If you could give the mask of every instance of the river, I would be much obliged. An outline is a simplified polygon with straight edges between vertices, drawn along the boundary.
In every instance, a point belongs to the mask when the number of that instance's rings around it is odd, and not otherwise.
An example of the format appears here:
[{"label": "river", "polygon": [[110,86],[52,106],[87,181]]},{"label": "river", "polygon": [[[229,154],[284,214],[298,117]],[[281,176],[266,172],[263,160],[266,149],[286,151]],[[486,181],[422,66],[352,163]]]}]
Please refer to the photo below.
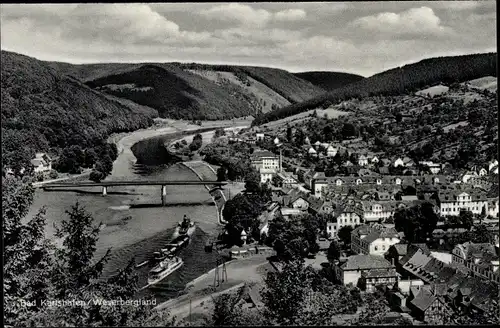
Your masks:
[{"label": "river", "polygon": [[[158,250],[170,242],[173,231],[185,213],[197,223],[197,228],[189,245],[179,253],[184,262],[184,266],[154,287],[145,291],[145,293],[153,293],[159,303],[176,296],[179,291],[183,290],[186,283],[215,267],[216,254],[203,252],[206,240],[220,229],[217,220],[216,209],[210,196],[204,186],[167,186],[167,203],[175,206],[157,207],[161,203],[160,188],[155,186],[133,187],[117,187],[116,191],[130,193],[128,194],[112,194],[113,188],[109,188],[107,196],[70,192],[47,192],[37,189],[34,203],[30,210],[29,218],[44,205],[47,211],[47,222],[46,233],[49,238],[54,238],[54,224],[58,224],[68,216],[64,213],[77,201],[92,215],[97,223],[101,222],[105,225],[100,234],[96,249],[96,258],[102,257],[110,247],[112,251],[104,268],[103,276],[108,277],[124,266],[134,257],[137,264],[150,257],[153,252]],[[111,176],[106,179],[118,180],[122,179],[139,180],[198,180],[197,176],[187,168],[180,164],[162,165],[144,167],[136,163],[136,159],[131,149],[133,145],[148,137],[153,144],[158,144],[157,137],[163,141],[168,140],[163,134],[177,132],[179,129],[165,128],[137,131],[121,138],[118,142],[119,156],[115,162]],[[145,285],[149,269],[147,266],[138,270],[140,286]],[[129,206],[139,204],[145,207]],[[200,205],[191,205],[191,203],[200,203]]]}]

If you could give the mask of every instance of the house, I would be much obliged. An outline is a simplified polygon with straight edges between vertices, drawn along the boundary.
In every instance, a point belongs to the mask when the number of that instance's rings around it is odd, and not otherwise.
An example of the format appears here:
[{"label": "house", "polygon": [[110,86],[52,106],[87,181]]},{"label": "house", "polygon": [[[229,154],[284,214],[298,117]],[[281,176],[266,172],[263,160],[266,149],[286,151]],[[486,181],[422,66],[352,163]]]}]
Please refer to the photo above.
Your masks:
[{"label": "house", "polygon": [[488,163],[488,171],[491,172],[494,168],[498,168],[498,163],[499,165],[498,159],[497,161],[496,159]]},{"label": "house", "polygon": [[392,287],[397,284],[398,279],[398,275],[395,268],[386,268],[384,269],[374,269],[365,271],[361,274],[360,285],[365,292],[374,292],[376,287],[381,285],[386,286]]},{"label": "house", "polygon": [[387,167],[391,165],[392,164],[391,160],[387,159],[386,160],[385,158],[380,161],[381,162],[383,166],[387,166]]},{"label": "house", "polygon": [[498,250],[494,245],[487,243],[483,243],[477,244],[469,242],[462,244],[456,245],[452,252],[452,263],[464,266],[471,275],[476,276],[480,278],[497,282],[498,275],[494,274],[498,272],[499,262],[499,257]]},{"label": "house", "polygon": [[264,169],[272,169],[279,170],[279,156],[276,155],[269,151],[265,150],[255,150],[251,157],[251,164],[255,169],[259,171],[261,168]]},{"label": "house", "polygon": [[304,142],[306,145],[310,145],[310,140],[308,136],[306,136]]},{"label": "house", "polygon": [[390,247],[391,246],[400,242],[400,238],[397,232],[394,228],[387,228],[380,224],[375,224],[373,225],[363,225],[353,230],[351,234],[351,250],[357,254],[368,254],[372,255],[383,256]]},{"label": "house", "polygon": [[374,154],[372,158],[371,156],[370,162],[373,164],[379,163],[380,162],[379,158],[375,155]]},{"label": "house", "polygon": [[280,205],[287,207],[304,211],[308,210],[309,205],[308,196],[300,190],[298,189],[294,189],[287,195],[283,196],[283,203]]},{"label": "house", "polygon": [[479,176],[485,176],[489,173],[488,172],[485,168],[481,168],[479,171]]},{"label": "house", "polygon": [[393,162],[393,166],[396,167],[404,167],[405,165],[404,161],[402,160],[404,159],[398,158]]},{"label": "house", "polygon": [[36,153],[35,158],[31,160],[31,164],[33,165],[34,171],[36,173],[41,173],[50,172],[52,169],[52,159],[45,153],[43,153],[39,152],[41,153]]},{"label": "house", "polygon": [[411,167],[415,165],[414,161],[410,158],[409,157],[405,157],[401,160],[403,161],[403,166],[407,167]]},{"label": "house", "polygon": [[257,219],[259,222],[259,234],[262,240],[266,238],[269,230],[269,223],[276,218],[276,217],[281,209],[280,205],[276,202],[269,202],[271,203],[267,204],[266,208]]},{"label": "house", "polygon": [[398,208],[405,207],[405,205],[400,202],[396,201],[361,201],[362,206],[364,215],[363,218],[365,222],[380,222],[384,221],[388,218],[392,217]]},{"label": "house", "polygon": [[368,165],[368,158],[364,155],[360,155],[358,159],[358,165],[360,166],[364,166]]},{"label": "house", "polygon": [[274,140],[274,144],[277,145],[281,144],[280,143],[280,141],[278,137],[277,136]]},{"label": "house", "polygon": [[283,172],[277,172],[276,175],[279,181],[282,186],[291,187],[293,187],[298,184],[298,179],[297,175],[294,174],[289,172],[281,171]]},{"label": "house", "polygon": [[334,220],[331,222],[327,222],[327,233],[330,239],[336,238],[339,230],[345,226],[351,226],[353,229],[357,226],[363,223],[362,219],[363,215],[360,208],[350,204],[343,204],[345,205],[340,205],[335,209],[333,214]]},{"label": "house", "polygon": [[483,207],[488,208],[488,200],[485,193],[477,189],[468,191],[458,189],[456,190],[440,190],[438,193],[438,204],[441,216],[455,216],[459,215],[461,210],[465,210],[470,211],[474,214],[481,214]]},{"label": "house", "polygon": [[312,147],[310,147],[308,151],[308,153],[311,157],[312,156],[316,157],[317,155],[317,151]]},{"label": "house", "polygon": [[261,168],[259,172],[260,174],[260,182],[263,183],[269,183],[271,182],[273,177],[276,173],[276,170],[274,169],[267,169]]},{"label": "house", "polygon": [[436,286],[418,286],[411,288],[409,297],[407,298],[406,303],[411,312],[411,315],[418,320],[430,324],[439,325],[450,324],[453,319],[456,315],[455,311],[449,306],[444,297],[446,290],[441,287],[442,285]]},{"label": "house", "polygon": [[338,152],[338,148],[336,147],[331,146],[333,145],[329,145],[326,150],[327,157],[334,157],[336,156]]},{"label": "house", "polygon": [[[373,255],[364,255],[355,255],[348,257],[347,261],[340,265],[337,276],[343,285],[347,285],[352,284],[356,287],[359,283],[363,273],[372,270],[376,270],[381,269],[383,270],[394,269],[393,265],[382,257]],[[387,279],[390,281],[393,279]]]},{"label": "house", "polygon": [[385,254],[384,252],[384,257],[390,262],[395,265],[396,269],[399,270],[400,262],[403,257],[407,254],[408,246],[408,244],[404,244],[398,243],[389,247],[389,248]]},{"label": "house", "polygon": [[256,141],[264,141],[265,137],[265,134],[263,133],[256,133]]}]

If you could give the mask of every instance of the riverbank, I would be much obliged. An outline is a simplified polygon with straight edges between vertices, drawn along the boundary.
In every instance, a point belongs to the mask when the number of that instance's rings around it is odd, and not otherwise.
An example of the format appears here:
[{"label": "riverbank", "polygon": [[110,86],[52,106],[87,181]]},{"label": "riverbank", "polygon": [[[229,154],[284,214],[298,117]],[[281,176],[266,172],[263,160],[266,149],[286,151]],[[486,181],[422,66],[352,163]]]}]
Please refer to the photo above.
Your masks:
[{"label": "riverbank", "polygon": [[[262,285],[265,277],[269,271],[274,271],[274,269],[270,264],[265,255],[251,257],[250,258],[231,261],[225,264],[228,279],[221,283],[219,287],[214,287],[215,268],[187,284],[184,295],[160,304],[155,309],[159,311],[168,310],[170,315],[175,317],[180,320],[187,318],[191,309],[191,313],[205,313],[212,302],[212,297],[235,290],[245,284],[253,284]],[[219,276],[222,277],[222,269],[219,269]]]}]

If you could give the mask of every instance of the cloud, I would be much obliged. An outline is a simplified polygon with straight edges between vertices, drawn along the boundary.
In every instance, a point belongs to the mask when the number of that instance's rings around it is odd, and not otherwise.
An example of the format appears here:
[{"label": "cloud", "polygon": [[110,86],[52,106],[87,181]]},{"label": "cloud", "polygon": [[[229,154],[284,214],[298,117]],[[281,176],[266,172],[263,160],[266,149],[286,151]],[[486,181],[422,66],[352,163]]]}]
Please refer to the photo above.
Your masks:
[{"label": "cloud", "polygon": [[410,35],[414,37],[426,37],[429,35],[444,35],[452,32],[450,28],[441,25],[441,20],[430,7],[421,7],[419,8],[412,8],[401,13],[387,12],[380,13],[376,15],[362,17],[355,20],[350,24],[353,27],[361,28],[376,33],[393,36],[402,35]]},{"label": "cloud", "polygon": [[266,10],[262,9],[255,9],[250,6],[237,3],[232,3],[215,6],[209,9],[202,10],[200,14],[208,18],[212,19],[216,19],[226,21],[236,21],[242,23],[243,25],[258,26],[265,26],[272,17],[271,13]]},{"label": "cloud", "polygon": [[476,8],[480,6],[480,2],[489,2],[487,1],[447,1],[433,0],[435,1],[431,1],[431,6],[436,7],[434,8],[445,9],[455,11],[460,11],[471,10]]},{"label": "cloud", "polygon": [[493,1],[481,1],[477,7],[466,9],[454,2],[429,2],[311,3],[211,3],[200,5],[191,3],[159,4],[87,4],[65,5],[0,5],[1,49],[18,52],[44,60],[53,60],[77,63],[106,62],[164,62],[181,61],[226,64],[243,64],[278,67],[295,71],[317,70],[346,71],[368,76],[386,69],[438,55],[484,52],[496,48],[496,12],[491,10]]},{"label": "cloud", "polygon": [[283,10],[278,12],[274,14],[274,18],[279,21],[290,21],[301,20],[306,18],[306,13],[304,10],[300,9],[286,9],[288,10]]}]

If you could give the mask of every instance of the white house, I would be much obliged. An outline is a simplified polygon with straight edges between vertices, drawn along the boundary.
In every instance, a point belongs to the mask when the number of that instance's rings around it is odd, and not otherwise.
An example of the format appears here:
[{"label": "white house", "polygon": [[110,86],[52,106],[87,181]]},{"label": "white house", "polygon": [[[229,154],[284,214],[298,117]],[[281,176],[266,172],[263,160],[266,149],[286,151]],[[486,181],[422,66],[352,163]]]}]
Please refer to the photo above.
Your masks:
[{"label": "white house", "polygon": [[267,169],[261,168],[259,172],[260,173],[261,183],[267,183],[271,182],[274,175],[276,174],[276,170],[274,169]]},{"label": "white house", "polygon": [[484,176],[488,174],[488,172],[485,168],[481,168],[479,171],[479,176]]},{"label": "white house", "polygon": [[488,165],[488,171],[490,171],[491,172],[493,168],[494,170],[495,166],[498,170],[498,160],[494,159],[496,160],[491,161]]},{"label": "white house", "polygon": [[400,238],[397,232],[394,228],[388,228],[380,224],[375,224],[373,225],[366,225],[359,227],[352,231],[351,236],[351,250],[357,254],[367,254],[381,256],[388,251],[391,246],[400,242]]},{"label": "white house", "polygon": [[277,145],[281,142],[280,141],[278,137],[277,136],[274,140],[274,144]]},{"label": "white house", "polygon": [[336,147],[331,146],[333,145],[329,145],[327,148],[326,153],[327,151],[327,157],[335,157],[338,151],[338,148]]},{"label": "white house", "polygon": [[395,167],[399,167],[399,166],[403,167],[404,165],[404,161],[400,158],[398,158],[394,161],[393,166]]},{"label": "white house", "polygon": [[31,160],[31,164],[33,165],[35,173],[39,173],[50,172],[52,169],[51,163],[52,161],[50,157],[45,153],[36,153],[35,158]]},{"label": "white house", "polygon": [[373,270],[390,269],[394,269],[394,267],[391,263],[381,256],[367,255],[353,255],[348,258],[346,262],[341,265],[338,271],[338,277],[344,285],[352,284],[356,286],[361,278],[363,273],[372,271]]},{"label": "white house", "polygon": [[364,155],[360,155],[358,159],[358,165],[363,166],[369,165],[368,164],[368,158]]},{"label": "white house", "polygon": [[349,205],[347,206],[343,206],[341,205],[334,213],[335,220],[331,222],[327,222],[327,233],[330,239],[337,237],[338,232],[342,227],[347,226],[354,228],[359,225],[363,223],[363,215],[362,210],[354,206]]},{"label": "white house", "polygon": [[371,162],[372,164],[379,163],[379,158],[375,155],[371,158]]},{"label": "white house", "polygon": [[259,141],[263,141],[265,137],[265,134],[263,133],[257,133],[256,136],[256,140]]},{"label": "white house", "polygon": [[481,214],[483,207],[485,207],[487,213],[488,211],[488,200],[485,193],[479,191],[477,192],[453,191],[449,192],[440,192],[438,196],[439,202],[439,207],[441,216],[455,216],[459,215],[461,210],[471,211],[474,214]]},{"label": "white house", "polygon": [[308,154],[312,156],[317,156],[317,151],[312,147],[308,150]]}]

